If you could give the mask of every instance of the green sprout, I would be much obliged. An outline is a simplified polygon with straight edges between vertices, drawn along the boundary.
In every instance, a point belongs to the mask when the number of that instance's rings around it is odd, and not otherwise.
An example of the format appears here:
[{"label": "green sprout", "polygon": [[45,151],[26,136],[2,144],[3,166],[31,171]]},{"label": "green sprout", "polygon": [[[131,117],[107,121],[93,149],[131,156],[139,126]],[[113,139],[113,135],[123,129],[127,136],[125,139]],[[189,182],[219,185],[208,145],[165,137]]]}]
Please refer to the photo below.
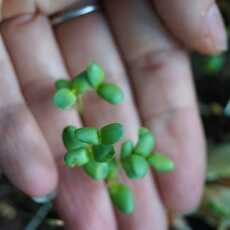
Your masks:
[{"label": "green sprout", "polygon": [[155,153],[154,155],[150,155],[147,159],[149,163],[156,171],[163,172],[169,172],[174,170],[175,169],[175,165],[174,165],[173,161],[166,156],[160,153]]},{"label": "green sprout", "polygon": [[114,123],[107,125],[101,128],[100,132],[101,140],[103,144],[114,144],[122,138],[123,134],[123,126],[121,124],[117,123]]},{"label": "green sprout", "polygon": [[226,62],[226,56],[225,54],[221,54],[205,56],[194,54],[193,57],[194,70],[196,71],[198,75],[202,74],[206,74],[211,76],[219,73],[223,68]]},{"label": "green sprout", "polygon": [[102,68],[98,65],[94,63],[92,63],[88,65],[86,70],[87,74],[87,79],[89,83],[92,87],[96,89],[103,83],[105,78],[105,74]]},{"label": "green sprout", "polygon": [[137,144],[134,149],[135,153],[141,155],[145,157],[149,155],[152,151],[155,146],[155,140],[151,132],[146,129],[141,128],[140,130],[139,128],[139,139]]},{"label": "green sprout", "polygon": [[83,127],[85,128],[80,128],[76,130],[76,138],[81,142],[89,144],[93,144],[95,145],[99,144],[99,139],[98,130],[96,128],[88,127]]},{"label": "green sprout", "polygon": [[124,159],[123,158],[122,165],[128,177],[132,179],[138,179],[143,177],[147,174],[148,168],[148,164],[144,157],[140,156],[136,154],[132,154],[131,156]]},{"label": "green sprout", "polygon": [[107,145],[101,144],[99,145],[94,145],[92,148],[94,155],[96,161],[101,162],[109,161],[113,159],[115,155],[115,150],[113,146],[114,145]]},{"label": "green sprout", "polygon": [[84,94],[92,90],[92,88],[87,79],[87,73],[85,72],[80,73],[79,75],[75,76],[71,82],[71,87],[72,91],[77,95],[75,96],[79,96]]},{"label": "green sprout", "polygon": [[103,98],[107,101],[112,104],[119,104],[123,101],[124,97],[124,95],[122,91],[119,87],[114,84],[108,83],[103,83],[98,87],[97,91],[97,94]]},{"label": "green sprout", "polygon": [[225,62],[225,58],[222,53],[221,55],[217,55],[209,56],[206,60],[205,65],[204,63],[204,68],[206,71],[206,72],[210,74],[217,73],[222,69]]},{"label": "green sprout", "polygon": [[134,145],[132,141],[130,140],[126,140],[126,141],[122,143],[121,148],[121,153],[120,158],[123,159],[124,159],[130,156],[132,153],[134,149]]},{"label": "green sprout", "polygon": [[104,82],[105,80],[105,74],[101,66],[95,63],[92,63],[87,66],[86,70],[75,76],[72,80],[60,79],[55,82],[55,87],[56,91],[53,100],[54,105],[59,108],[63,110],[72,108],[75,104],[79,102],[82,95],[84,95],[90,91],[95,90],[99,96],[108,102],[112,104],[119,104],[123,102],[124,96],[122,91],[119,86],[109,83]]},{"label": "green sprout", "polygon": [[109,164],[106,162],[98,162],[93,160],[89,162],[84,166],[85,171],[92,179],[97,180],[104,180],[108,176],[109,170]]},{"label": "green sprout", "polygon": [[[90,127],[82,127],[78,128],[72,125],[67,126],[63,131],[62,135],[63,143],[67,151],[64,157],[64,163],[68,168],[82,167],[86,174],[94,180],[105,180],[112,202],[117,209],[126,214],[131,214],[134,210],[135,204],[133,191],[127,185],[120,183],[119,170],[123,170],[129,179],[136,180],[142,178],[147,174],[150,166],[157,171],[167,173],[173,171],[175,168],[173,161],[165,155],[154,151],[156,141],[151,131],[146,128],[139,128],[137,144],[130,140],[122,140],[124,133],[124,128],[122,124],[118,123],[111,123],[100,128]],[[55,106],[61,109],[71,108],[78,101],[80,97],[89,91],[96,90],[97,94],[112,104],[118,104],[122,102],[124,95],[120,88],[116,85],[104,82],[105,78],[105,74],[102,68],[94,63],[90,63],[83,72],[78,75],[71,81],[65,80],[58,80],[55,85],[56,91],[53,99]],[[120,150],[115,145],[121,140],[121,145]],[[115,152],[119,150],[119,155]]]},{"label": "green sprout", "polygon": [[119,183],[111,183],[108,187],[110,196],[113,203],[120,211],[127,214],[131,214],[133,212],[134,208],[134,199],[133,194],[130,188],[126,185]]},{"label": "green sprout", "polygon": [[58,90],[57,89],[56,93],[53,98],[54,105],[61,109],[66,109],[70,108],[76,103],[77,99],[77,98],[74,93],[70,90],[66,88],[62,88]]},{"label": "green sprout", "polygon": [[63,89],[63,88],[70,89],[71,85],[69,80],[61,79],[62,80],[58,80],[55,82],[55,86],[56,90]]},{"label": "green sprout", "polygon": [[67,152],[64,158],[65,165],[67,165],[69,167],[80,166],[84,165],[89,162],[89,157],[88,150],[86,148],[80,147],[82,148],[78,148],[71,151]]}]

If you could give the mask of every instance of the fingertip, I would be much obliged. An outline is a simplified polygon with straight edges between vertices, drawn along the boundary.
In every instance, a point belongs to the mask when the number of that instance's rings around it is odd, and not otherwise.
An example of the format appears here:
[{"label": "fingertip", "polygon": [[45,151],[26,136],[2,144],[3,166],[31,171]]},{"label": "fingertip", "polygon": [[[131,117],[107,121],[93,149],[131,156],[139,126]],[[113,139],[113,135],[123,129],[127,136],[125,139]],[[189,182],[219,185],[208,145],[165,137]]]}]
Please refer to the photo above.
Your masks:
[{"label": "fingertip", "polygon": [[44,164],[41,162],[35,162],[31,161],[25,166],[23,166],[22,165],[23,169],[19,166],[16,163],[15,167],[10,168],[6,168],[5,167],[4,172],[13,184],[25,193],[31,197],[37,197],[44,196],[56,190],[57,187],[58,177],[55,165],[51,163],[52,164]]},{"label": "fingertip", "polygon": [[204,16],[203,30],[204,32],[201,31],[201,36],[199,47],[197,47],[198,51],[199,51],[205,54],[217,54],[227,50],[228,48],[227,34],[226,31],[222,16],[216,4],[212,4],[207,10],[207,11]]},{"label": "fingertip", "polygon": [[155,4],[156,9],[161,17],[165,23],[165,26],[173,33],[176,38],[189,48],[197,51],[203,54],[216,54],[227,50],[228,46],[227,41],[227,35],[222,15],[215,1],[211,0],[207,0],[201,1],[197,0],[191,1],[183,1],[175,0],[174,4],[169,8],[168,1],[157,1],[152,0]]},{"label": "fingertip", "polygon": [[24,189],[25,193],[31,196],[32,197],[43,197],[48,195],[49,194],[54,193],[56,190],[58,182],[58,178],[57,171],[54,165],[52,166],[45,165],[41,165],[36,168],[30,168],[26,169],[28,170],[27,175],[28,173],[27,179],[25,176],[25,180]]}]

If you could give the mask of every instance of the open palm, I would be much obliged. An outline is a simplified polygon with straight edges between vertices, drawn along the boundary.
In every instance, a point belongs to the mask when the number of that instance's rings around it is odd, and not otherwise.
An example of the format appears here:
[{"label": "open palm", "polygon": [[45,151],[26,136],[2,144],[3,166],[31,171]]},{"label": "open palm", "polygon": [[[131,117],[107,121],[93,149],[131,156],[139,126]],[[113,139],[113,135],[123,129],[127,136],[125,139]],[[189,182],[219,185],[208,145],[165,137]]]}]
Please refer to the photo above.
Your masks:
[{"label": "open palm", "polygon": [[[167,229],[167,217],[166,208],[171,211],[186,212],[196,207],[201,197],[205,170],[205,146],[196,101],[188,57],[181,44],[204,53],[216,53],[226,49],[226,37],[223,25],[215,3],[210,0],[198,1],[168,0],[119,0],[115,1],[107,0],[99,3],[103,5],[103,10],[73,19],[53,27],[48,16],[62,10],[77,1],[73,0],[9,0],[3,0],[0,49],[1,60],[0,65],[0,134],[0,167],[16,186],[31,196],[42,196],[57,189],[56,206],[68,229],[86,230],[119,229],[145,230],[156,229]],[[64,168],[63,157],[65,150],[60,138],[62,130],[67,124],[94,126],[101,126],[110,122],[120,122],[126,125],[126,137],[136,139],[136,130],[143,124],[154,132],[157,138],[157,148],[171,157],[176,165],[176,172],[163,175],[154,175],[150,174],[138,182],[127,182],[127,178],[122,178],[133,188],[136,199],[136,211],[128,216],[114,212],[103,182],[92,182],[81,170]],[[105,68],[108,80],[119,85],[125,93],[125,102],[121,105],[114,107],[108,104],[93,94],[87,95],[84,102],[84,112],[81,118],[75,111],[62,112],[53,107],[51,99],[54,91],[54,80],[61,78],[69,78],[78,73],[93,59]],[[172,37],[179,40],[178,44]]]}]

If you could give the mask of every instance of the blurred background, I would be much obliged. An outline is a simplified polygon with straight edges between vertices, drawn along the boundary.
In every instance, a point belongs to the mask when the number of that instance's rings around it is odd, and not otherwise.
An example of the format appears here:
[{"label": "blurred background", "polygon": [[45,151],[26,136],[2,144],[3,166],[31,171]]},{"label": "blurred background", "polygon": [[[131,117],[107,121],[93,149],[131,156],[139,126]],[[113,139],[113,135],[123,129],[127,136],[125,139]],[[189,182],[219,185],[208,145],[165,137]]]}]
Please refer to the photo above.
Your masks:
[{"label": "blurred background", "polygon": [[[204,56],[193,54],[191,56],[194,73],[194,79],[197,91],[200,109],[208,145],[208,162],[206,184],[204,196],[200,208],[188,216],[172,216],[171,221],[172,229],[179,230],[225,230],[230,229],[230,51],[223,54],[215,56]],[[33,230],[38,229],[43,230],[60,229],[64,229],[64,223],[58,217],[52,208],[52,204],[48,202],[41,205],[34,202],[11,185],[3,175],[0,179],[0,230],[19,230],[23,229],[27,226],[26,230]],[[227,29],[230,38],[230,1],[226,0],[219,0],[220,6],[225,19]]]}]

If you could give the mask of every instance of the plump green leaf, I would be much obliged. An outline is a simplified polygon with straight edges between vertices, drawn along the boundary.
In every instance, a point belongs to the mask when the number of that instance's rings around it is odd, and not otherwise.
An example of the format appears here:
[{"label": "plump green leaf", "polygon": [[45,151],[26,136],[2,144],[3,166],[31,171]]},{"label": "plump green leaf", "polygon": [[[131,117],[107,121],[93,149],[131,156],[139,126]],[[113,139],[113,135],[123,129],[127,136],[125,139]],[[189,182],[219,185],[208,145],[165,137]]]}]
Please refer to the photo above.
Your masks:
[{"label": "plump green leaf", "polygon": [[148,164],[144,157],[143,157],[139,155],[133,154],[128,158],[124,158],[126,159],[122,160],[122,165],[127,175],[130,179],[138,179],[143,177],[147,174],[148,168]]},{"label": "plump green leaf", "polygon": [[77,148],[79,149],[75,149],[68,152],[67,153],[64,158],[64,162],[66,166],[71,167],[78,166],[82,166],[89,162],[89,157],[88,152],[86,148]]},{"label": "plump green leaf", "polygon": [[124,96],[124,95],[122,91],[117,85],[109,83],[103,83],[98,87],[97,91],[98,95],[105,99],[108,102],[112,104],[119,104],[123,102]]},{"label": "plump green leaf", "polygon": [[102,144],[98,145],[94,145],[92,148],[92,149],[94,156],[95,160],[99,162],[103,162],[112,160],[114,158],[115,152],[114,147],[111,145],[107,145]]},{"label": "plump green leaf", "polygon": [[76,92],[76,94],[80,95],[85,93],[91,90],[92,88],[87,79],[87,74],[86,72],[82,72],[82,73],[78,75],[72,80],[72,84],[71,85],[72,89]]},{"label": "plump green leaf", "polygon": [[148,129],[144,127],[140,127],[142,128],[139,128],[138,132],[138,136],[139,136],[150,133],[152,132]]},{"label": "plump green leaf", "polygon": [[121,151],[120,155],[121,153],[120,158],[123,159],[124,159],[128,157],[132,154],[132,152],[134,149],[134,145],[132,141],[130,140],[126,140],[128,141],[123,142],[121,146]]},{"label": "plump green leaf", "polygon": [[118,183],[113,183],[108,186],[109,193],[112,201],[115,207],[122,212],[126,214],[131,214],[134,210],[135,206],[134,202],[134,198],[132,190],[126,185]]},{"label": "plump green leaf", "polygon": [[107,179],[112,180],[116,178],[117,178],[118,170],[118,164],[116,160],[114,159],[108,162],[109,164],[109,169],[107,177]]},{"label": "plump green leaf", "polygon": [[80,147],[84,147],[86,144],[82,142],[77,138],[76,134],[77,128],[73,126],[68,126],[64,128],[62,135],[63,142],[65,146],[68,149],[66,150],[70,150],[75,149]]},{"label": "plump green leaf", "polygon": [[98,130],[96,128],[90,127],[83,127],[85,128],[80,128],[76,130],[76,134],[77,138],[78,139],[82,142],[89,144],[98,145],[99,143],[99,139]]},{"label": "plump green leaf", "polygon": [[109,172],[109,164],[106,162],[98,162],[91,160],[93,161],[89,161],[84,167],[85,171],[92,179],[97,180],[102,180],[106,178]]},{"label": "plump green leaf", "polygon": [[143,156],[146,157],[152,152],[155,146],[155,139],[151,132],[144,128],[141,128],[139,131],[139,136],[137,144],[135,147],[134,151],[135,153]]},{"label": "plump green leaf", "polygon": [[101,142],[108,145],[110,144],[114,144],[122,138],[124,130],[122,124],[118,123],[114,123],[107,125],[101,128],[100,131]]},{"label": "plump green leaf", "polygon": [[87,77],[88,81],[93,88],[98,88],[100,84],[104,81],[105,77],[104,71],[103,70],[101,66],[95,63],[92,63],[88,65],[87,68],[86,73],[87,71]]},{"label": "plump green leaf", "polygon": [[61,109],[68,109],[72,107],[76,102],[77,98],[74,93],[70,90],[65,88],[60,88],[62,89],[57,90],[53,98],[53,102],[55,106]]},{"label": "plump green leaf", "polygon": [[148,158],[148,162],[156,171],[161,172],[170,172],[174,170],[175,170],[175,165],[173,161],[171,159],[164,155],[160,153],[153,153],[155,154],[151,154]]},{"label": "plump green leaf", "polygon": [[69,80],[61,79],[59,81],[58,79],[55,83],[55,87],[57,91],[58,90],[64,88],[70,89],[71,85],[71,82]]},{"label": "plump green leaf", "polygon": [[222,55],[216,55],[210,56],[206,58],[206,62],[204,66],[205,69],[207,73],[212,74],[214,74],[220,71],[222,68],[225,62],[225,58],[224,55],[220,54]]}]

